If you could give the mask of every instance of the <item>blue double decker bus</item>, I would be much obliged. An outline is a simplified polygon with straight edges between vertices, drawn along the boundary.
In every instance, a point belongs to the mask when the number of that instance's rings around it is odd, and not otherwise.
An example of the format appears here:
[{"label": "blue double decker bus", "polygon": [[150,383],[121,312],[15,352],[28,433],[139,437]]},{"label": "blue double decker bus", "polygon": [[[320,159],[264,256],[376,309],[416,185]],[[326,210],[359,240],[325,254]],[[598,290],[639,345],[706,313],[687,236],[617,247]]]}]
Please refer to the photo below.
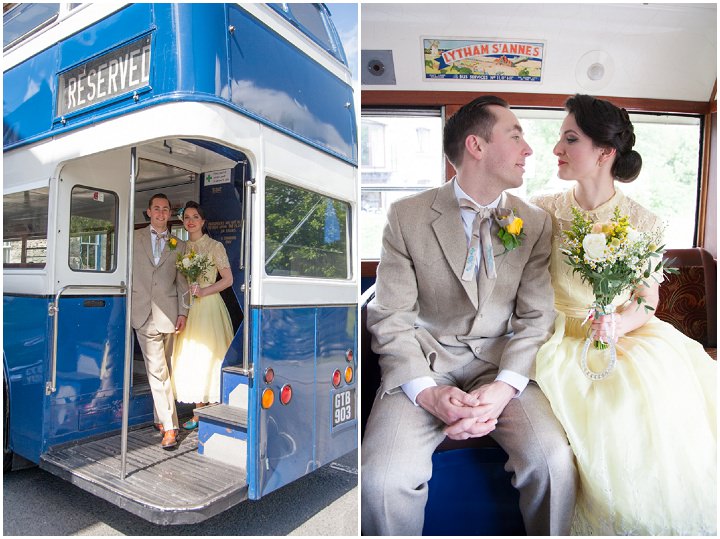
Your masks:
[{"label": "blue double decker bus", "polygon": [[[4,470],[19,456],[156,524],[200,522],[244,500],[257,499],[357,448],[357,318],[357,132],[350,71],[328,9],[323,4],[7,4],[4,13],[3,310]],[[175,452],[163,451],[152,423],[152,401],[143,360],[130,326],[133,231],[148,224],[147,202],[158,191],[169,195],[174,213],[188,200],[198,200],[206,211],[210,235],[225,245],[235,282],[224,294],[235,336],[223,362],[221,403],[203,408],[198,431],[182,436]],[[172,233],[184,237],[181,220],[173,213]]]}]

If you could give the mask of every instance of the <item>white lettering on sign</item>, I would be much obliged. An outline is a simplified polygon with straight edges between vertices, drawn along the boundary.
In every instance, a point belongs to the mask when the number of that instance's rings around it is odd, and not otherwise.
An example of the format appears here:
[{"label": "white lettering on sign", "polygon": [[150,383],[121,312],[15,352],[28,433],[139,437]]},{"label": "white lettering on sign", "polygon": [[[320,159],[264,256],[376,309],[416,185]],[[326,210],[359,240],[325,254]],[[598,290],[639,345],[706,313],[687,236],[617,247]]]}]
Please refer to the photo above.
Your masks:
[{"label": "white lettering on sign", "polygon": [[205,186],[212,185],[216,185],[220,184],[231,183],[231,169],[225,169],[227,170],[222,170],[210,172],[205,173],[204,184]]},{"label": "white lettering on sign", "polygon": [[57,116],[62,116],[79,109],[103,102],[121,94],[149,85],[151,61],[151,37],[146,37],[124,46],[59,75],[58,84]]}]

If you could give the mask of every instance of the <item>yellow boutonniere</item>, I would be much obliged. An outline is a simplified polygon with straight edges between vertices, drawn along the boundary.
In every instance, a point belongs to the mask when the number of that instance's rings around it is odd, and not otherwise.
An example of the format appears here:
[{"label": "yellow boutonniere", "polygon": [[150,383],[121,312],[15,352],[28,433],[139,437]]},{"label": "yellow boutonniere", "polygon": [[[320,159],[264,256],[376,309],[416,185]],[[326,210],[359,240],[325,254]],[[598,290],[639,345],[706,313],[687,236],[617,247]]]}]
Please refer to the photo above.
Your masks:
[{"label": "yellow boutonniere", "polygon": [[173,236],[168,240],[168,248],[172,251],[173,251],[177,248],[178,240],[177,238]]},{"label": "yellow boutonniere", "polygon": [[523,220],[518,217],[514,217],[514,219],[508,224],[500,228],[498,235],[507,251],[510,251],[518,247],[521,243],[525,236],[523,229]]}]

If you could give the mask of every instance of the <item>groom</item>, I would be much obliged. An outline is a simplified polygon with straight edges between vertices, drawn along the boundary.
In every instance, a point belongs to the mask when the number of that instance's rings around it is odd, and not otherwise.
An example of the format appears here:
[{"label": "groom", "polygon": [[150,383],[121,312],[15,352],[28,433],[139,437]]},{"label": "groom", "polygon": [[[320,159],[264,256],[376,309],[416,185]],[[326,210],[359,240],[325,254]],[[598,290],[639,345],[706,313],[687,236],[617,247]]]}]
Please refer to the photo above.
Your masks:
[{"label": "groom", "polygon": [[[135,231],[133,255],[132,326],[136,331],[137,339],[143,354],[154,404],[154,415],[156,427],[163,433],[161,447],[168,449],[177,445],[178,420],[170,377],[170,363],[175,335],[184,329],[188,311],[183,302],[183,294],[188,291],[188,284],[175,266],[176,256],[169,244],[168,222],[171,216],[170,202],[166,195],[159,193],[150,198],[147,211],[150,221],[150,226]],[[178,240],[175,249],[184,252],[184,242]]]},{"label": "groom", "polygon": [[491,435],[510,456],[505,468],[513,473],[513,484],[520,492],[520,508],[528,535],[568,535],[576,496],[576,471],[569,444],[544,395],[533,380],[536,351],[550,337],[555,316],[549,270],[552,231],[550,215],[503,190],[521,186],[526,158],[532,154],[518,121],[504,100],[485,95],[462,107],[445,125],[444,152],[457,171],[455,179],[442,186],[398,201],[389,209],[374,299],[368,306],[368,327],[373,335],[373,349],[380,357],[382,381],[368,421],[362,447],[362,532],[367,535],[421,535],[432,467],[431,454],[446,436],[457,439]]}]

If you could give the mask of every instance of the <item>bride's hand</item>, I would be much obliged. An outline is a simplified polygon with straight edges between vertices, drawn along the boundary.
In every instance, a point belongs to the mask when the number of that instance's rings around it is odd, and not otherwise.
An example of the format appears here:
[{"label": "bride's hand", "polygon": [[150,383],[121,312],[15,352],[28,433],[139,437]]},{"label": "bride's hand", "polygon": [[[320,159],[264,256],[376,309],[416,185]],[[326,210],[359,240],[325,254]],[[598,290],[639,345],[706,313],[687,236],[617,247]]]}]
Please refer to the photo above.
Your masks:
[{"label": "bride's hand", "polygon": [[623,323],[623,316],[619,313],[615,313],[611,315],[602,315],[592,321],[593,338],[607,343],[612,341],[615,342],[626,333]]},{"label": "bride's hand", "polygon": [[196,297],[203,297],[204,295],[203,289],[198,285],[200,284],[194,284],[192,285],[191,286],[191,293]]}]

